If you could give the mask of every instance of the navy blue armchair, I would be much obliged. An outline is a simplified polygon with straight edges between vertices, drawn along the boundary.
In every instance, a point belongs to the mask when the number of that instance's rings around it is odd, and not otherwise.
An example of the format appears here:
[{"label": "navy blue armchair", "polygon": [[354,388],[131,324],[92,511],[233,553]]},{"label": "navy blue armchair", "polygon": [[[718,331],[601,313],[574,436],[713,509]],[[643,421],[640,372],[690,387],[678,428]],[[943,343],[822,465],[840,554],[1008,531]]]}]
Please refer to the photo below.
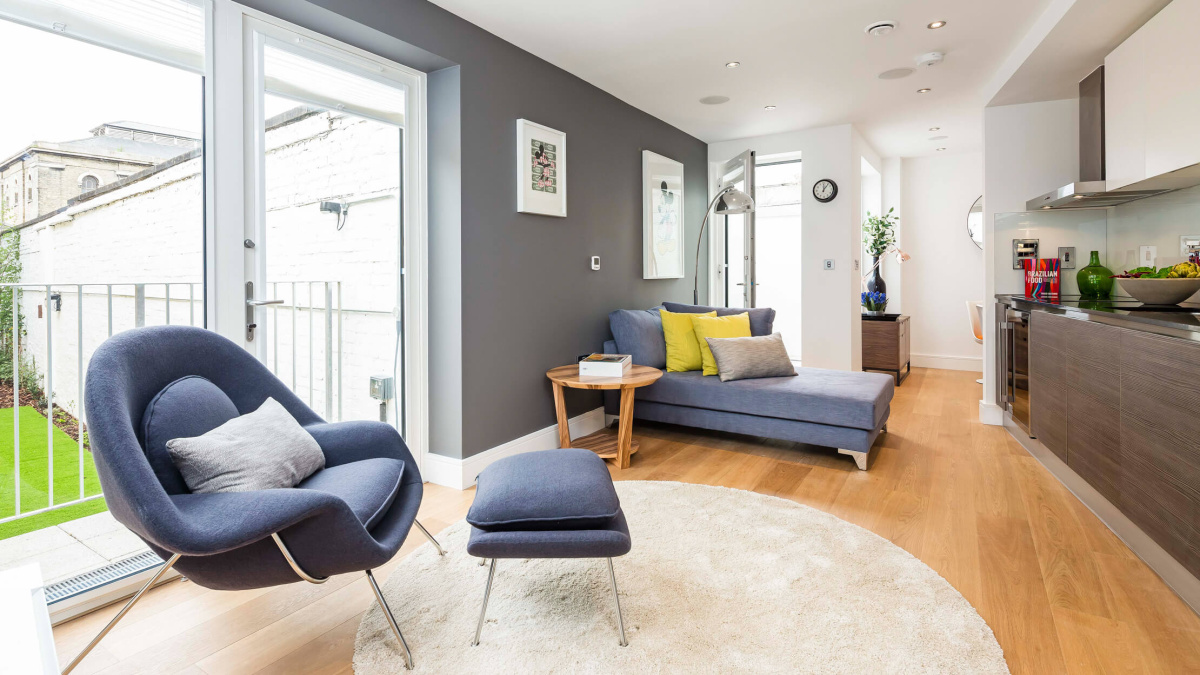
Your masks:
[{"label": "navy blue armchair", "polygon": [[[414,523],[442,554],[436,540],[415,520],[424,489],[417,465],[397,430],[385,423],[364,421],[326,423],[245,349],[211,331],[191,327],[167,326],[131,330],[114,336],[99,347],[89,363],[84,393],[90,445],[108,507],[115,518],[145,541],[167,563],[63,672],[68,674],[157,580],[172,566],[203,587],[226,590],[260,588],[300,581],[320,583],[333,574],[364,571],[401,646],[406,668],[412,668],[412,656],[371,571],[396,555]],[[166,440],[203,434],[228,420],[256,409],[269,397],[276,399],[315,438],[325,455],[326,467],[294,488],[209,494],[191,494],[167,453]]]}]

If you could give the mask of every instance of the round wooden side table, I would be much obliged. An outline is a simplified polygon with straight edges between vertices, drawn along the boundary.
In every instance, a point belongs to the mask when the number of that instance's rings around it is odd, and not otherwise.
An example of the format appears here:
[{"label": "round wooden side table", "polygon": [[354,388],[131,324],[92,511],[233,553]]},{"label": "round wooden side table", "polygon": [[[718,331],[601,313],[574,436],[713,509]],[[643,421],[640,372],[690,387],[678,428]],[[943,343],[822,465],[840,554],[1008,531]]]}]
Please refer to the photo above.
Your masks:
[{"label": "round wooden side table", "polygon": [[[615,459],[618,467],[623,469],[630,467],[630,456],[638,450],[638,442],[632,439],[632,425],[634,394],[636,388],[652,384],[663,376],[663,371],[653,367],[634,365],[626,376],[616,378],[580,377],[578,364],[557,367],[546,372],[546,376],[552,381],[560,448],[574,447],[592,450],[604,459]],[[620,390],[619,429],[616,438],[609,434],[591,436],[571,442],[564,396],[564,388],[595,390]]]}]

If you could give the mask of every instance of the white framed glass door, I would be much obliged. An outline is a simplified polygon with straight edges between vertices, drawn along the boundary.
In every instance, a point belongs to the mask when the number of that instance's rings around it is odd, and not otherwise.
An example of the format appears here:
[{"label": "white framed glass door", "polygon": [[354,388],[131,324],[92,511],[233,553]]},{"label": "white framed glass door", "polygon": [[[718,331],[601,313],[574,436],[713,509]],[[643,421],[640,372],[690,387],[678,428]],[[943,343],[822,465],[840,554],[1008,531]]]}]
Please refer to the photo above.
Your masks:
[{"label": "white framed glass door", "polygon": [[245,222],[244,337],[247,347],[326,420],[380,419],[397,427],[419,459],[425,447],[425,259],[422,166],[424,162],[424,75],[326,38],[259,18],[247,18],[244,23],[246,105],[245,109],[247,218]]},{"label": "white framed glass door", "polygon": [[[751,308],[756,306],[755,237],[755,212],[722,216],[723,222],[722,240],[724,256],[719,271],[724,287],[724,303],[726,307]],[[727,187],[733,187],[755,198],[755,151],[747,150],[725,164],[720,173],[718,191]]]}]

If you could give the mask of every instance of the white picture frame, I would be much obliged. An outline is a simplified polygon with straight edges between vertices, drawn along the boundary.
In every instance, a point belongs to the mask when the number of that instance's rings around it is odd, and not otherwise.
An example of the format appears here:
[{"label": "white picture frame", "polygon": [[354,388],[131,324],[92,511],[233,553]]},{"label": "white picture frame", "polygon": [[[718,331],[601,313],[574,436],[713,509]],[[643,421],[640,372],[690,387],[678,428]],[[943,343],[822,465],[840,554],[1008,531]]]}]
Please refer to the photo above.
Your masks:
[{"label": "white picture frame", "polygon": [[643,279],[672,279],[685,277],[685,240],[684,164],[648,150],[642,150],[643,223]]},{"label": "white picture frame", "polygon": [[565,133],[524,119],[517,119],[517,212],[559,217],[567,217],[567,162]]}]

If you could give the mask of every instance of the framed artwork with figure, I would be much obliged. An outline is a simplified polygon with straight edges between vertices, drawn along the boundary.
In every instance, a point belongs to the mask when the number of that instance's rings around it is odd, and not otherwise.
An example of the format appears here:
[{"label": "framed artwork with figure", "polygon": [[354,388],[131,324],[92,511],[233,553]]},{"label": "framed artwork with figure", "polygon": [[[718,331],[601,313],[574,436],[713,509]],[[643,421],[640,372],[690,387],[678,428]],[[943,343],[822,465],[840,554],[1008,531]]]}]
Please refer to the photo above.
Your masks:
[{"label": "framed artwork with figure", "polygon": [[517,119],[518,212],[563,217],[567,216],[566,199],[566,133],[523,119]]},{"label": "framed artwork with figure", "polygon": [[644,149],[642,153],[643,223],[643,279],[668,279],[684,277],[684,167],[682,163]]}]

